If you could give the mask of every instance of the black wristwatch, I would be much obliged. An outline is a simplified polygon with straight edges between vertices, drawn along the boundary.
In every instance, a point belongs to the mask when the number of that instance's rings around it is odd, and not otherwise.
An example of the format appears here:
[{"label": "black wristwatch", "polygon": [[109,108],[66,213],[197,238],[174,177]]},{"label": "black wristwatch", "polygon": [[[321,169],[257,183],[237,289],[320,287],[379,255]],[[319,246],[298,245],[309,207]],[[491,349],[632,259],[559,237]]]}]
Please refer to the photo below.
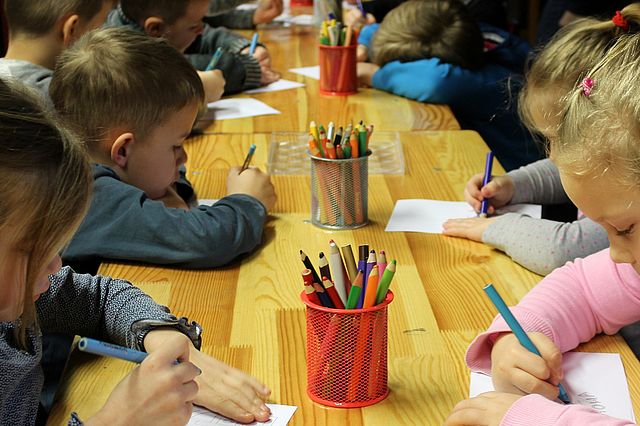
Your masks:
[{"label": "black wristwatch", "polygon": [[173,328],[185,335],[191,340],[195,348],[199,350],[201,348],[202,340],[201,336],[203,329],[196,321],[190,321],[186,316],[178,319],[175,315],[170,315],[165,319],[145,319],[134,322],[131,327],[131,332],[134,337],[134,342],[137,350],[145,351],[144,344],[144,340],[147,334],[151,331],[158,328],[163,327]]}]

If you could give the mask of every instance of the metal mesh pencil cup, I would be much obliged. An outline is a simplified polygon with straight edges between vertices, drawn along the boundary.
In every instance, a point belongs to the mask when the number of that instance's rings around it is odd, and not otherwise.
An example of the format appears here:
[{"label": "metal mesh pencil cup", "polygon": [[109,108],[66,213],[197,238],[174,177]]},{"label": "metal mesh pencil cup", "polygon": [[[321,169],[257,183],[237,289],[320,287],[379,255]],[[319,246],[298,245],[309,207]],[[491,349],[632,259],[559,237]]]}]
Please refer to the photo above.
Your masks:
[{"label": "metal mesh pencil cup", "polygon": [[333,309],[322,307],[308,301],[306,294],[302,291],[301,298],[306,305],[306,322],[307,340],[306,347],[307,393],[313,401],[330,407],[347,408],[354,408],[372,405],[386,398],[388,394],[387,337],[388,305],[393,301],[393,293],[389,291],[384,301],[378,305],[364,309]]},{"label": "metal mesh pencil cup", "polygon": [[348,159],[332,159],[315,157],[309,153],[311,161],[311,222],[318,227],[337,230],[353,229],[365,226],[368,222],[368,160],[372,151],[368,151],[364,156]]}]

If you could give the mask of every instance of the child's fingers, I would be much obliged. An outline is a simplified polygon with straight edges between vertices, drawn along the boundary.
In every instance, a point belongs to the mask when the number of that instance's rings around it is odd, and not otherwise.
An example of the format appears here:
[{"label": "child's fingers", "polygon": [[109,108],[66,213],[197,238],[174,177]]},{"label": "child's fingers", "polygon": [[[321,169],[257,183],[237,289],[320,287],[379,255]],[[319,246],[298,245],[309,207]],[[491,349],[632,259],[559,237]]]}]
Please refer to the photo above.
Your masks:
[{"label": "child's fingers", "polygon": [[546,336],[540,333],[531,333],[530,337],[534,344],[536,346],[545,362],[547,367],[550,371],[548,379],[552,384],[556,385],[563,379],[562,360],[562,354],[558,347]]},{"label": "child's fingers", "polygon": [[551,400],[555,400],[557,398],[559,391],[557,386],[530,374],[526,371],[519,369],[513,369],[511,376],[511,380],[514,387],[520,392],[524,394],[539,394]]},{"label": "child's fingers", "polygon": [[195,385],[194,379],[198,376],[202,374],[202,371],[196,366],[190,362],[183,362],[173,367],[172,371],[179,379],[181,384],[186,384],[192,381]]},{"label": "child's fingers", "polygon": [[225,376],[224,381],[228,388],[227,396],[235,404],[254,415],[254,416],[262,418],[270,413],[270,411],[248,381],[244,378],[232,373]]}]

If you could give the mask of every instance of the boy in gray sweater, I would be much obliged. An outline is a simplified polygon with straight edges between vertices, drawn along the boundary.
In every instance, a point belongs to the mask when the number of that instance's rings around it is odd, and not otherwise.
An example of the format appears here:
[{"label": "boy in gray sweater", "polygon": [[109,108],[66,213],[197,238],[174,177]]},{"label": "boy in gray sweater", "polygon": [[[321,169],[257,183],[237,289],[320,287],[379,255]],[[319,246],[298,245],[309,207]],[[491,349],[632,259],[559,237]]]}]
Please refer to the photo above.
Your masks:
[{"label": "boy in gray sweater", "polygon": [[276,199],[269,176],[254,168],[241,172],[236,167],[230,171],[227,181],[227,195],[212,206],[191,207],[196,201],[193,189],[180,170],[187,158],[183,145],[190,131],[204,97],[201,81],[190,63],[163,39],[149,37],[121,27],[90,32],[60,57],[51,85],[51,98],[60,115],[85,139],[93,163],[94,193],[89,213],[63,254],[63,260],[78,270],[91,272],[101,260],[122,260],[191,268],[209,268],[223,265],[256,248],[261,242],[265,220]]},{"label": "boy in gray sweater", "polygon": [[113,6],[114,0],[5,0],[5,12],[10,34],[6,57],[0,59],[0,77],[17,79],[39,91],[48,102],[49,97],[48,92],[51,77],[58,55],[83,34],[102,25],[109,11]]}]

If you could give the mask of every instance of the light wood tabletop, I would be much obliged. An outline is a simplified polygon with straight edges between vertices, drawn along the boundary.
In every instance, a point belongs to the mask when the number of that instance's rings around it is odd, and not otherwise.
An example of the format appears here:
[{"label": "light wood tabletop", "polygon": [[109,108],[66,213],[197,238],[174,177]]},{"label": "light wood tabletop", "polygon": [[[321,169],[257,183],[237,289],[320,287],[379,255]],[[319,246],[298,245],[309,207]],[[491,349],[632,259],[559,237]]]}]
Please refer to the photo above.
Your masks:
[{"label": "light wood tabletop", "polygon": [[[515,304],[540,278],[514,263],[508,257],[484,245],[465,240],[429,234],[383,232],[396,200],[406,198],[430,198],[460,201],[466,178],[483,169],[486,147],[478,134],[466,130],[400,133],[406,165],[405,175],[370,175],[369,180],[369,225],[352,231],[326,231],[309,224],[309,176],[277,176],[273,178],[279,198],[275,211],[267,224],[262,247],[249,256],[222,269],[196,271],[114,263],[102,265],[101,273],[134,281],[175,312],[200,322],[205,329],[203,350],[258,377],[273,389],[271,402],[298,406],[291,425],[440,425],[457,402],[468,396],[469,372],[463,361],[464,352],[475,335],[487,327],[496,311],[481,290],[484,283],[493,282],[509,304]],[[327,251],[329,238],[340,244],[369,244],[371,248],[384,249],[399,265],[392,287],[396,299],[390,304],[388,337],[389,397],[376,405],[359,409],[328,408],[312,402],[306,393],[305,340],[305,309],[300,299],[302,286],[299,250],[303,249],[316,262],[318,251]],[[251,142],[258,145],[253,164],[264,168],[268,160],[268,135],[209,135],[187,141],[189,175],[201,198],[222,198],[228,166],[241,163]],[[113,387],[134,365],[116,360],[99,358],[73,352],[49,425],[63,425],[71,411],[76,411],[85,419],[101,407]],[[640,370],[638,362],[620,336],[600,336],[579,350],[621,353],[636,413],[640,408]],[[504,172],[498,165],[493,173]]]},{"label": "light wood tabletop", "polygon": [[[358,94],[349,96],[320,96],[318,90],[318,80],[291,73],[288,69],[318,65],[317,30],[313,27],[296,26],[291,28],[267,28],[259,31],[260,41],[268,47],[272,60],[272,68],[281,73],[282,78],[305,83],[306,87],[268,93],[233,95],[235,96],[255,98],[280,111],[280,115],[268,115],[245,119],[237,119],[217,121],[210,125],[202,124],[206,132],[223,133],[254,133],[278,131],[308,131],[309,121],[345,123],[364,119],[377,125],[379,130],[458,130],[460,126],[448,106],[422,103],[410,100],[373,89],[360,89]],[[244,31],[244,35],[251,39],[251,32]]]}]

